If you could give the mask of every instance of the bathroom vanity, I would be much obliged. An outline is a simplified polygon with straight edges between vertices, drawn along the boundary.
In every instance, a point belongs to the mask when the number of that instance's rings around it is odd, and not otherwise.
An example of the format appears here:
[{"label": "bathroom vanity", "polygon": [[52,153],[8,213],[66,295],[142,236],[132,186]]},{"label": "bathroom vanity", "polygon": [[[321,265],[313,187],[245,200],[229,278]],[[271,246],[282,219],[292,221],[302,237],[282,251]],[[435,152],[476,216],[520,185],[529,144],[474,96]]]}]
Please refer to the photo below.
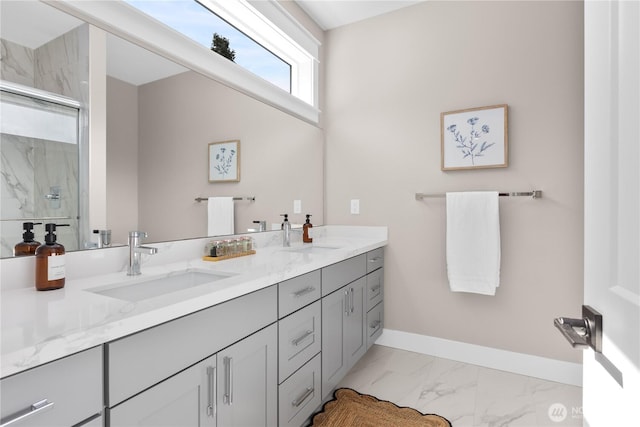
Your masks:
[{"label": "bathroom vanity", "polygon": [[[386,227],[317,227],[313,244],[281,248],[280,232],[264,233],[256,255],[214,263],[197,259],[204,240],[158,245],[158,254],[143,260],[141,277],[132,279],[119,272],[68,280],[65,290],[41,293],[27,287],[2,292],[2,425],[22,415],[25,419],[15,425],[72,425],[121,426],[168,424],[220,426],[248,425],[301,426],[332,392],[339,381],[383,331],[383,247],[386,243]],[[165,286],[168,277],[192,286],[166,293],[139,291],[150,285]],[[19,313],[15,308],[7,313],[5,307],[30,307]],[[206,283],[206,274],[216,278]]]}]

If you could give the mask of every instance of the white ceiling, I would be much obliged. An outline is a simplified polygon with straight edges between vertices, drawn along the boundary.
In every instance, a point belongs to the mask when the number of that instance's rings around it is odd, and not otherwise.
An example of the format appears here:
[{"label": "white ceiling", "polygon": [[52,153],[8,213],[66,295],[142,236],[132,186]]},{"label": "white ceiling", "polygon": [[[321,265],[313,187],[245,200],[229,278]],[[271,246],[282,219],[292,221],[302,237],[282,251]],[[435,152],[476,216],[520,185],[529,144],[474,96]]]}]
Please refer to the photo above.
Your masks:
[{"label": "white ceiling", "polygon": [[419,3],[427,0],[295,0],[306,13],[324,30],[328,30],[376,16]]}]

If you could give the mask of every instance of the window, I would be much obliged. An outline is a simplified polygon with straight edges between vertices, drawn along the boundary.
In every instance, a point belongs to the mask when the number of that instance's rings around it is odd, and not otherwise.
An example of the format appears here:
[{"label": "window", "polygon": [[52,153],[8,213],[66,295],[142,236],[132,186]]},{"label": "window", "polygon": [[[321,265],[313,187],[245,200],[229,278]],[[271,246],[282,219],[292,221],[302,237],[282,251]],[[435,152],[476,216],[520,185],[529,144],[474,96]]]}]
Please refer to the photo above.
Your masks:
[{"label": "window", "polygon": [[[319,122],[318,96],[319,42],[276,1],[250,0],[199,0],[198,4],[191,0],[145,0],[115,1],[81,1],[61,0],[51,3],[56,7],[107,31],[163,56],[281,110],[314,124]],[[192,3],[183,10],[189,10],[193,7],[201,13],[203,6],[210,10],[268,51],[270,56],[279,58],[274,63],[288,63],[289,90],[285,91],[243,67],[210,51],[212,34],[216,29],[207,29],[205,41],[199,42],[152,17],[131,4],[160,3],[178,2],[186,5],[188,1]],[[182,18],[187,22],[195,21],[195,17],[187,15]]]},{"label": "window", "polygon": [[291,94],[291,65],[235,27],[227,22],[203,4],[195,0],[125,0],[130,4],[141,11],[208,48],[211,48],[214,32],[230,41],[230,47],[235,53],[234,62]]}]

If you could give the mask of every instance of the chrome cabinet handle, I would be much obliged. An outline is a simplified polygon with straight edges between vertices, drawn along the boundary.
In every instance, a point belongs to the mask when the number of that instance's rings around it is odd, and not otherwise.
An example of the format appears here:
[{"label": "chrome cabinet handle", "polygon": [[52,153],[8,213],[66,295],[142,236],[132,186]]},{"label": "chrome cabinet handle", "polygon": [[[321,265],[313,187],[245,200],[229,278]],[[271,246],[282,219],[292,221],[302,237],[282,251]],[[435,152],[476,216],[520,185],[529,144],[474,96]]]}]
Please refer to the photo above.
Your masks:
[{"label": "chrome cabinet handle", "polygon": [[225,371],[226,369],[225,393],[223,397],[223,403],[224,403],[230,406],[233,404],[233,359],[230,357],[224,357]]},{"label": "chrome cabinet handle", "polygon": [[53,408],[55,402],[49,402],[48,399],[43,399],[16,413],[15,413],[8,417],[0,420],[0,427],[4,427],[12,425],[26,419],[39,413],[44,412]]},{"label": "chrome cabinet handle", "polygon": [[306,330],[304,334],[299,337],[295,339],[291,342],[294,346],[298,346],[300,342],[301,342],[306,339],[309,335],[313,334],[314,333],[310,330]]},{"label": "chrome cabinet handle", "polygon": [[381,284],[378,284],[378,285],[371,287],[370,290],[372,292],[376,292],[381,288]]},{"label": "chrome cabinet handle", "polygon": [[305,288],[296,292],[291,293],[290,295],[295,298],[298,298],[311,292],[315,291],[315,287],[311,286],[309,286]]},{"label": "chrome cabinet handle", "polygon": [[382,257],[375,257],[368,260],[369,263],[374,263],[378,262],[382,260]]},{"label": "chrome cabinet handle", "polygon": [[354,313],[354,288],[350,288],[350,313]]},{"label": "chrome cabinet handle", "polygon": [[349,290],[346,290],[345,293],[344,308],[345,306],[345,316],[349,316]]},{"label": "chrome cabinet handle", "polygon": [[381,322],[380,320],[376,320],[376,321],[371,322],[369,326],[372,329],[376,329],[380,326]]},{"label": "chrome cabinet handle", "polygon": [[207,366],[208,388],[208,398],[207,415],[210,417],[216,417],[216,403],[217,399],[216,392],[217,370],[215,367]]},{"label": "chrome cabinet handle", "polygon": [[310,388],[308,387],[302,395],[298,398],[293,401],[292,402],[292,406],[297,407],[298,407],[314,392],[314,388]]}]

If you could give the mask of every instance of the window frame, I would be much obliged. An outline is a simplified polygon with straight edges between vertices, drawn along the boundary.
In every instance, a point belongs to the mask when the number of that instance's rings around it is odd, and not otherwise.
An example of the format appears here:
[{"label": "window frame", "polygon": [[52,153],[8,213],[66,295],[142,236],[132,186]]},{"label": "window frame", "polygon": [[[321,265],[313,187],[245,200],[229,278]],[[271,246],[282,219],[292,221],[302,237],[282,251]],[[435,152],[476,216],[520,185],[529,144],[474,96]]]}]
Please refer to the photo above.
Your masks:
[{"label": "window frame", "polygon": [[[318,55],[320,43],[275,1],[258,1],[251,4],[244,0],[236,0],[238,10],[244,10],[271,24],[274,30],[279,30],[283,39],[296,44],[301,52],[293,58],[291,79],[292,93],[287,92],[235,63],[219,55],[215,54],[205,47],[179,32],[170,28],[125,2],[109,0],[101,1],[45,0],[46,3],[115,35],[123,38],[140,46],[265,103],[315,125],[319,123],[320,112],[318,106]],[[202,0],[216,8],[215,12],[233,25],[243,21],[240,17],[243,13],[231,12],[228,8],[221,8],[219,0]],[[263,36],[248,34],[262,44],[264,40]],[[247,31],[240,26],[239,30]]]}]

